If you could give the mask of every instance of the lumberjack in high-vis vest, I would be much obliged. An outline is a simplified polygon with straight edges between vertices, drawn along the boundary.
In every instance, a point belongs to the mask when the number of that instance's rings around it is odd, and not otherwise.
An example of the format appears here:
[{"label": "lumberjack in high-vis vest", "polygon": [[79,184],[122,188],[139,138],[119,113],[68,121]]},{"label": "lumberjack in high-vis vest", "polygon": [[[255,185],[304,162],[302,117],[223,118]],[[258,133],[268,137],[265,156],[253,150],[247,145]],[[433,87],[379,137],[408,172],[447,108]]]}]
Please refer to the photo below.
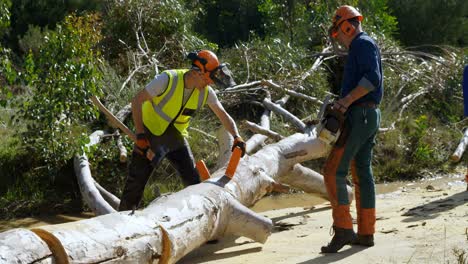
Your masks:
[{"label": "lumberjack in high-vis vest", "polygon": [[136,209],[141,199],[146,184],[152,172],[164,158],[167,158],[178,172],[185,186],[200,183],[199,176],[190,147],[186,139],[191,117],[206,104],[216,115],[224,127],[234,138],[233,148],[240,147],[244,156],[245,152],[245,143],[239,135],[235,122],[225,110],[219,101],[214,91],[209,85],[214,84],[225,88],[236,85],[226,64],[220,64],[217,57],[213,52],[206,50],[201,51],[189,53],[187,57],[192,63],[192,67],[188,69],[167,70],[158,75],[142,90],[136,94],[132,101],[132,115],[136,131],[137,139],[129,166],[129,171],[119,207],[119,211]]}]

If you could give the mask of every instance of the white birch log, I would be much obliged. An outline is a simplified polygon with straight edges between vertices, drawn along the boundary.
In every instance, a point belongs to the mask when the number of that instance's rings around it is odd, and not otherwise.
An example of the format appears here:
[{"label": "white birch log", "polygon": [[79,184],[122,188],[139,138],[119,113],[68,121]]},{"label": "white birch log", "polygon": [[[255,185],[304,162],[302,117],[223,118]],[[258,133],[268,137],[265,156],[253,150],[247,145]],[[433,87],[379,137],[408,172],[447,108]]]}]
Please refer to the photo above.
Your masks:
[{"label": "white birch log", "polygon": [[49,264],[55,263],[51,252],[45,242],[34,233],[26,229],[14,229],[0,233],[0,263],[4,264],[11,263],[32,263]]},{"label": "white birch log", "polygon": [[451,156],[451,160],[454,162],[456,162],[460,161],[460,160],[463,155],[464,151],[465,151],[468,144],[468,129],[465,129],[465,130],[464,134],[459,143],[455,151]]},{"label": "white birch log", "polygon": [[96,187],[104,199],[110,206],[116,210],[118,210],[118,208],[120,204],[120,199],[118,198],[113,194],[108,191],[97,182],[95,180],[94,183]]},{"label": "white birch log", "polygon": [[218,169],[210,179],[200,184],[187,187],[181,191],[155,200],[145,209],[129,216],[129,211],[113,213],[89,219],[64,224],[40,227],[32,230],[47,242],[58,263],[174,263],[192,250],[212,239],[228,234],[241,235],[263,243],[271,233],[272,221],[249,210],[244,206],[251,206],[274,188],[276,180],[280,180],[284,175],[288,174],[296,163],[325,156],[329,150],[328,146],[316,138],[314,130],[308,135],[299,133],[288,137],[275,144],[266,146],[252,156],[246,156],[242,159],[232,180],[224,176],[225,168]]},{"label": "white birch log", "polygon": [[[65,256],[69,263],[174,263],[188,253],[211,239],[229,234],[242,235],[264,244],[273,227],[271,220],[255,213],[238,202],[231,194],[221,187],[222,183],[218,183],[219,178],[196,185],[191,186],[179,192],[161,198],[155,201],[142,211],[136,211],[134,215],[129,215],[129,211],[110,214],[76,222],[41,227],[32,230],[44,239],[54,240],[54,255]],[[263,189],[270,187],[268,178]]]},{"label": "white birch log", "polygon": [[[246,152],[247,154],[251,154],[262,145],[267,138],[267,136],[260,134],[255,134],[246,141]],[[266,129],[270,129],[270,119],[271,111],[267,109],[263,112],[263,113],[261,117],[260,126]]]},{"label": "white birch log", "polygon": [[[74,156],[74,167],[80,189],[81,194],[83,199],[93,212],[97,215],[101,215],[111,213],[116,211],[102,196],[96,186],[89,167],[89,163],[86,154],[82,153],[84,154]],[[105,133],[102,131],[95,131],[90,136],[90,142],[86,145],[89,146],[99,143],[101,136]]]},{"label": "white birch log", "polygon": [[156,263],[162,260],[165,250],[170,252],[170,246],[167,241],[166,235],[159,225],[160,224],[137,215],[128,215],[128,212],[123,212],[104,215],[90,219],[56,225],[43,226],[39,228],[32,229],[32,231],[45,240],[51,241],[49,245],[55,257],[62,259],[59,263]]},{"label": "white birch log", "polygon": [[[309,168],[303,166],[299,164],[295,164],[291,172],[286,174],[281,177],[281,182],[285,183],[295,188],[300,189],[308,193],[312,194],[317,195],[327,200],[329,200],[328,194],[326,188],[323,175],[320,174]],[[353,192],[351,187],[347,186],[349,202],[353,200]]]}]

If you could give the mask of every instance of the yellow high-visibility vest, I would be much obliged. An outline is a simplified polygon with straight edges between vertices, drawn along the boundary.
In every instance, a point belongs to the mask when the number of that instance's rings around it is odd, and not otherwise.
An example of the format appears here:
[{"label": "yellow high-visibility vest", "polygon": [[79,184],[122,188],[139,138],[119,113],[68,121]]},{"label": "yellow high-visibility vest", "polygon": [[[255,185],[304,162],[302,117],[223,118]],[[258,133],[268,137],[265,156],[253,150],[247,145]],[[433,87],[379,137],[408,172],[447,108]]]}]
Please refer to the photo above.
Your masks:
[{"label": "yellow high-visibility vest", "polygon": [[159,136],[163,134],[172,122],[174,126],[185,138],[188,134],[187,129],[189,125],[190,119],[194,112],[203,107],[206,102],[208,94],[208,87],[204,87],[201,91],[194,89],[190,97],[184,106],[183,104],[184,86],[184,74],[189,70],[185,69],[180,70],[172,70],[164,71],[169,77],[169,82],[167,87],[161,95],[153,97],[153,99],[144,102],[142,108],[142,119],[144,124],[154,135]]}]

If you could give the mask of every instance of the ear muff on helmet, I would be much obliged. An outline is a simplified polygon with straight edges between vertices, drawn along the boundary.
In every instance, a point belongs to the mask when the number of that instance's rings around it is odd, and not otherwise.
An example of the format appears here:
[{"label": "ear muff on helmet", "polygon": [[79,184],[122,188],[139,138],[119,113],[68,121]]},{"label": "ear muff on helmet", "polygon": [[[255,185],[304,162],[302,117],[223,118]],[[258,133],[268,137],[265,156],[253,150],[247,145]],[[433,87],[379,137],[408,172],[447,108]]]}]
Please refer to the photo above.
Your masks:
[{"label": "ear muff on helmet", "polygon": [[[201,70],[206,71],[205,65],[207,64],[207,60],[198,56],[198,52],[191,52],[187,54],[187,58],[192,61],[192,64],[197,67]],[[197,63],[198,62],[200,63]],[[201,66],[203,67],[200,67]]]},{"label": "ear muff on helmet", "polygon": [[355,33],[356,29],[348,20],[346,20],[341,23],[340,28],[343,33],[349,36],[351,36]]},{"label": "ear muff on helmet", "polygon": [[344,34],[348,36],[352,36],[355,32],[356,31],[356,27],[347,20],[346,20],[337,26],[332,26],[329,30],[329,35],[333,38],[337,38],[338,34],[338,31],[341,30]]},{"label": "ear muff on helmet", "polygon": [[338,35],[338,30],[341,30],[345,34],[349,36],[355,34],[356,27],[351,24],[348,20],[353,19],[357,19],[360,23],[363,19],[363,17],[356,8],[347,5],[343,5],[336,10],[335,14],[332,19],[332,26],[330,29],[329,33],[332,38],[336,38]]}]

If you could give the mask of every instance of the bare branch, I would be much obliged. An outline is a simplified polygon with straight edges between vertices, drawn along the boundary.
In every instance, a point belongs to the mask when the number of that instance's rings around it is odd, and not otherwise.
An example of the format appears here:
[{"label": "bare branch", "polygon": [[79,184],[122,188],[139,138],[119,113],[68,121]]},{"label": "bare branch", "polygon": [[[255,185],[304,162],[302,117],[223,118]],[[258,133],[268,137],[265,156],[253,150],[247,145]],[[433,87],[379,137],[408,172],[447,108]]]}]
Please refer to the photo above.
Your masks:
[{"label": "bare branch", "polygon": [[282,91],[289,95],[309,101],[319,105],[322,105],[323,103],[322,101],[314,97],[310,96],[291,90],[284,88],[274,83],[273,81],[269,80],[263,80],[262,83],[263,85]]},{"label": "bare branch", "polygon": [[205,137],[209,137],[207,138],[211,139],[217,140],[217,137],[210,134],[204,131],[194,127],[190,127],[187,129],[194,131],[195,131],[205,136]]},{"label": "bare branch", "polygon": [[[263,144],[267,137],[264,135],[260,134],[256,134],[249,138],[250,139],[246,141],[246,151],[249,155],[250,154],[262,144]],[[270,129],[270,123],[271,111],[267,109],[266,108],[262,115],[260,121],[260,126],[266,129]],[[266,91],[266,98],[271,99],[271,95],[270,95],[269,91]],[[285,102],[288,100],[286,99],[283,101]],[[262,106],[263,108],[263,103]]]},{"label": "bare branch", "polygon": [[237,85],[233,87],[230,87],[224,90],[225,92],[232,91],[236,90],[249,88],[256,87],[260,86],[262,83],[262,81],[253,81],[253,82]]},{"label": "bare branch", "polygon": [[250,130],[255,133],[261,134],[269,137],[276,141],[278,141],[284,138],[284,136],[283,136],[278,133],[268,129],[266,129],[256,124],[249,121],[244,121],[244,125]]},{"label": "bare branch", "polygon": [[266,97],[263,101],[264,106],[268,109],[282,116],[289,122],[296,126],[303,133],[306,127],[306,126],[301,120],[285,109],[283,108],[279,105],[275,104],[268,99]]},{"label": "bare branch", "polygon": [[[301,78],[302,82],[303,81],[308,77],[321,65],[324,60],[324,56],[318,56],[318,57],[312,66]],[[332,48],[328,46],[329,47],[325,47],[322,51],[322,53],[324,53],[330,50]]]},{"label": "bare branch", "polygon": [[407,96],[401,100],[401,103],[403,103],[403,106],[402,106],[398,116],[398,120],[401,120],[402,116],[403,113],[410,104],[418,97],[422,95],[427,93],[429,91],[426,89],[422,89],[424,90],[419,91],[408,96]]},{"label": "bare branch", "polygon": [[114,195],[101,186],[98,182],[94,181],[94,183],[96,187],[106,202],[116,210],[118,210],[118,208],[120,204],[120,199],[118,198]]}]

